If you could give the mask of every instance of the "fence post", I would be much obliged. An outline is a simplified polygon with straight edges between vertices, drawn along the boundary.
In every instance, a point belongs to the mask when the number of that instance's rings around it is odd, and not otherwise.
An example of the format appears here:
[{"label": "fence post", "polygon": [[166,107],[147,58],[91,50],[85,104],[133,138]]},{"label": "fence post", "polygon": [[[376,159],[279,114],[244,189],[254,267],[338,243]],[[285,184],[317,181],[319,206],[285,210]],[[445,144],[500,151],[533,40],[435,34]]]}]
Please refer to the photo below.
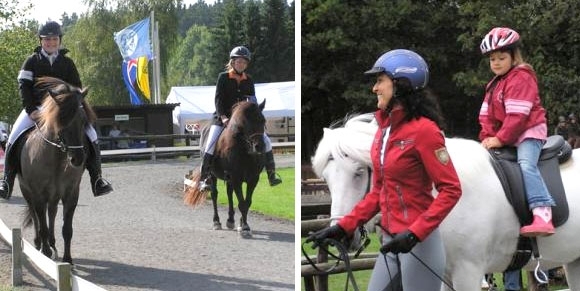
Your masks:
[{"label": "fence post", "polygon": [[23,282],[22,271],[22,250],[21,229],[19,228],[13,228],[12,231],[12,286],[21,286]]},{"label": "fence post", "polygon": [[151,158],[154,163],[156,160],[156,147],[157,146],[153,145],[152,156]]},{"label": "fence post", "polygon": [[57,263],[56,265],[57,267],[58,282],[57,280],[58,287],[57,291],[72,291],[72,284],[71,265],[68,263]]}]

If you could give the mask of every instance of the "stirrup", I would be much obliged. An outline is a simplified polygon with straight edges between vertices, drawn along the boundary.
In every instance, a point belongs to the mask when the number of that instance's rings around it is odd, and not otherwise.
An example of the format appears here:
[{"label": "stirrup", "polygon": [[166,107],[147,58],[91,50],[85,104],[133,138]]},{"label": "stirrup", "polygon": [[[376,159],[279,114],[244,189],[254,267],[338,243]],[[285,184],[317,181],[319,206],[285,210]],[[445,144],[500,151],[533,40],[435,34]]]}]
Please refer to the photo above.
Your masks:
[{"label": "stirrup", "polygon": [[11,191],[10,186],[6,180],[0,180],[0,185],[1,183],[4,187],[5,188],[0,188],[0,197],[7,200],[11,197],[10,193]]},{"label": "stirrup", "polygon": [[[111,193],[113,190],[111,183],[101,177],[97,178],[93,185],[93,193],[95,197],[102,196]],[[98,185],[101,184],[100,186]]]},{"label": "stirrup", "polygon": [[199,184],[198,189],[200,192],[204,192],[211,191],[211,183],[209,183],[209,178],[205,178],[207,179],[200,180]]},{"label": "stirrup", "polygon": [[268,173],[268,178],[270,186],[274,186],[278,185],[282,183],[281,176],[275,172],[271,172],[273,173]]}]

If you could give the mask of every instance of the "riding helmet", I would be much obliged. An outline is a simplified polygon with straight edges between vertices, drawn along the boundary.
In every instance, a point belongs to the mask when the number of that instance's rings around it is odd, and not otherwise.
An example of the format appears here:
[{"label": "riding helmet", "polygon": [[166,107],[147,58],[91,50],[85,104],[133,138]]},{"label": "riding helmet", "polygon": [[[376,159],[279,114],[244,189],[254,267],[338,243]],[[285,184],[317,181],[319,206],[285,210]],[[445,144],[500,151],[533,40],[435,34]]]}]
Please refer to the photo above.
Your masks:
[{"label": "riding helmet", "polygon": [[54,21],[49,21],[39,27],[38,36],[40,37],[57,36],[62,37],[62,32],[60,24]]},{"label": "riding helmet", "polygon": [[380,73],[384,73],[394,80],[405,78],[409,81],[413,89],[416,90],[422,89],[427,86],[429,79],[429,71],[428,66],[424,59],[418,54],[412,51],[404,49],[395,49],[385,53],[379,57],[371,69],[365,72],[366,75],[374,75]]},{"label": "riding helmet", "polygon": [[482,54],[485,55],[498,50],[509,50],[514,48],[518,46],[520,38],[519,34],[514,30],[509,28],[503,27],[496,27],[486,34],[481,43],[480,48]]},{"label": "riding helmet", "polygon": [[233,48],[231,52],[230,53],[230,59],[239,58],[244,58],[248,61],[251,61],[251,53],[249,49],[244,46],[238,46],[234,48]]}]

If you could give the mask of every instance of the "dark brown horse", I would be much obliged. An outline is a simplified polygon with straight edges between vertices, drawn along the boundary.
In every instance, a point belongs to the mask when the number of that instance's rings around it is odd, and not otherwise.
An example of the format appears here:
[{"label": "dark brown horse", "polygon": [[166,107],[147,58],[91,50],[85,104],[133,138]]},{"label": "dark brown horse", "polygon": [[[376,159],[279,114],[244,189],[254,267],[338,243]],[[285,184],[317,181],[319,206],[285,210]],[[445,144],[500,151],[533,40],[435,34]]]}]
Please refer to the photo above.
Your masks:
[{"label": "dark brown horse", "polygon": [[21,192],[28,205],[28,214],[24,221],[26,225],[34,224],[35,233],[34,244],[45,256],[53,258],[53,249],[56,253],[54,230],[58,204],[62,201],[63,213],[63,222],[62,233],[64,241],[64,255],[61,260],[72,264],[70,248],[73,231],[72,225],[73,217],[78,200],[81,178],[84,171],[87,154],[88,139],[85,133],[85,127],[95,121],[95,114],[84,99],[88,92],[55,78],[45,77],[38,79],[35,85],[35,89],[46,92],[36,127],[27,133],[19,144],[16,152],[20,152],[20,162],[18,166],[18,175]]},{"label": "dark brown horse", "polygon": [[[217,142],[215,156],[211,169],[213,175],[211,195],[214,209],[214,229],[221,229],[217,206],[217,198],[216,177],[225,181],[229,204],[228,218],[226,226],[230,229],[234,228],[234,221],[233,195],[234,191],[238,201],[238,208],[241,214],[238,230],[243,237],[251,237],[251,230],[247,222],[247,215],[252,202],[252,196],[259,179],[259,175],[264,166],[264,159],[265,145],[263,139],[265,127],[265,119],[262,113],[265,105],[265,101],[259,104],[243,101],[234,106],[231,118]],[[205,199],[205,192],[198,191],[198,186],[187,188],[184,200],[186,204],[194,206],[201,204]],[[199,171],[192,177],[193,185],[199,185]],[[205,144],[208,131],[205,127],[200,144]],[[245,181],[246,185],[245,197],[241,186]]]}]

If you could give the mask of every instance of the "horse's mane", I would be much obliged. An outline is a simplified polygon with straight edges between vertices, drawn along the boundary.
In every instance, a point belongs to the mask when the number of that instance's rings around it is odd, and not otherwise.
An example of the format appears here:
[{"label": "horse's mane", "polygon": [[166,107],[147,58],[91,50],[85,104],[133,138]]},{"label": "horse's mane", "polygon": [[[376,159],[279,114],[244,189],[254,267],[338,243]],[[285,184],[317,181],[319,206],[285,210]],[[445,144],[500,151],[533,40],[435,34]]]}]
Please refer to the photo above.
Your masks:
[{"label": "horse's mane", "polygon": [[[238,129],[248,126],[249,121],[247,116],[251,114],[260,114],[258,107],[254,103],[248,102],[237,102],[232,108],[232,114],[227,126],[224,130],[224,132],[218,142],[219,153],[223,154],[229,152],[235,143],[235,138],[238,133]],[[256,108],[256,112],[248,112],[254,105]]]},{"label": "horse's mane", "polygon": [[[38,126],[44,131],[55,136],[63,127],[62,121],[69,120],[73,118],[79,108],[78,101],[75,94],[85,94],[88,89],[81,89],[67,83],[57,78],[49,77],[42,77],[37,79],[35,85],[35,89],[45,92],[45,96],[43,97],[42,108],[39,113],[39,122]],[[86,114],[88,123],[94,123],[96,119],[96,115],[91,106],[83,99],[82,104]]]},{"label": "horse's mane", "polygon": [[331,158],[339,161],[343,160],[347,157],[370,166],[371,165],[370,152],[371,145],[377,128],[376,122],[374,124],[367,113],[363,115],[352,115],[343,120],[343,127],[327,128],[324,129],[324,136],[321,140],[311,161],[313,170],[317,176],[322,177],[322,172]]}]

